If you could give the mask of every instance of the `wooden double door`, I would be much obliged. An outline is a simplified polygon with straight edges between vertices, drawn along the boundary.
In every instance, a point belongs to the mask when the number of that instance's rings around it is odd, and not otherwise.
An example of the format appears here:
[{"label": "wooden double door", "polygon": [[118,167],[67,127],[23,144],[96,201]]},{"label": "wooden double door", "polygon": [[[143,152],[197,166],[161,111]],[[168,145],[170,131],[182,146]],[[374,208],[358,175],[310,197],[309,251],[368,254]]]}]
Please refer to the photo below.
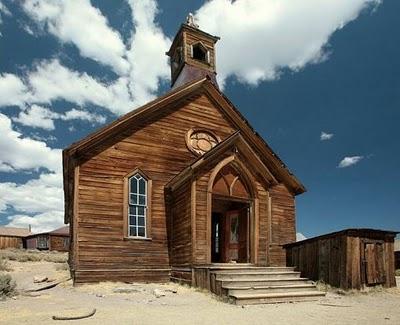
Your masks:
[{"label": "wooden double door", "polygon": [[229,210],[223,213],[219,212],[212,213],[212,241],[211,245],[212,253],[212,263],[228,263],[230,262],[245,263],[249,262],[249,208],[245,206],[240,209],[233,210]]}]

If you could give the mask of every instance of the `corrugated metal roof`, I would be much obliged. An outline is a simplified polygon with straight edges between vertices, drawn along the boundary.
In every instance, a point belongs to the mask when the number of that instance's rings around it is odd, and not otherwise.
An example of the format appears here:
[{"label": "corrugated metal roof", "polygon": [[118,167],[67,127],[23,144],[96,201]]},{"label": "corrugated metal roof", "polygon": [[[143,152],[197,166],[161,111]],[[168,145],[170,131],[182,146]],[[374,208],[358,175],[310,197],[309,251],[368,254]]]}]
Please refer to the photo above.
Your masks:
[{"label": "corrugated metal roof", "polygon": [[0,227],[0,236],[8,236],[21,237],[25,237],[32,234],[29,230],[30,229],[25,228],[7,227]]}]

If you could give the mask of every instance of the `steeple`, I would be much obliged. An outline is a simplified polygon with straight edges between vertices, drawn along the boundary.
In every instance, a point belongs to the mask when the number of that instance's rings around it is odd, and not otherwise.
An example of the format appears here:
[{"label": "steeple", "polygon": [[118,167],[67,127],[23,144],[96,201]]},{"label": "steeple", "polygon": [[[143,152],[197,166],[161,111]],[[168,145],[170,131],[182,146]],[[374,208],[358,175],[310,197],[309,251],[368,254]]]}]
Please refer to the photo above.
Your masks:
[{"label": "steeple", "polygon": [[174,88],[199,78],[207,76],[217,85],[216,78],[215,44],[219,39],[219,37],[213,36],[199,29],[199,27],[195,22],[193,15],[190,12],[185,23],[182,24],[172,43],[171,47],[166,54],[170,57],[171,73],[171,87]]}]

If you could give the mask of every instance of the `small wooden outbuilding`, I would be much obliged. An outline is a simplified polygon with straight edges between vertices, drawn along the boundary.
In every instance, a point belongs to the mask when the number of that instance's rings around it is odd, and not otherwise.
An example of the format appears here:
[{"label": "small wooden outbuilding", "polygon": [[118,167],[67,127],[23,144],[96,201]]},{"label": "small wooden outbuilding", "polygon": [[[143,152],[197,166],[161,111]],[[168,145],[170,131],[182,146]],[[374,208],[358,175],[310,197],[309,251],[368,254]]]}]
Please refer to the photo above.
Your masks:
[{"label": "small wooden outbuilding", "polygon": [[51,250],[65,252],[69,250],[70,241],[69,230],[69,226],[66,226],[59,228],[50,232],[46,232],[32,235],[26,238],[26,248],[28,249]]},{"label": "small wooden outbuilding", "polygon": [[395,270],[400,269],[400,239],[396,239],[394,245],[395,263]]},{"label": "small wooden outbuilding", "polygon": [[366,286],[382,285],[386,287],[391,287],[396,286],[394,270],[394,238],[398,232],[369,229],[347,229],[341,231],[328,234],[285,245],[288,266],[294,266],[301,272],[301,276],[307,277],[315,281],[320,280],[335,287],[339,287],[345,289],[360,289]]},{"label": "small wooden outbuilding", "polygon": [[23,248],[24,246],[24,238],[29,235],[31,235],[30,229],[26,228],[6,227],[0,227],[0,249],[11,248]]}]

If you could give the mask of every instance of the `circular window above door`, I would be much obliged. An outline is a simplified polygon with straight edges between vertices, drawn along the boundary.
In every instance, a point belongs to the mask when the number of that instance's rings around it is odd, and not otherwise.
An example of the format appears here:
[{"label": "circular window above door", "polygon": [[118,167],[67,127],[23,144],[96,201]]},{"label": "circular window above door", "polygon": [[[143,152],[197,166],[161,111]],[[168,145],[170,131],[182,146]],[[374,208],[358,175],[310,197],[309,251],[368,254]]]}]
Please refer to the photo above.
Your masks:
[{"label": "circular window above door", "polygon": [[186,138],[186,142],[188,149],[197,155],[202,155],[217,145],[220,141],[218,137],[210,131],[201,129],[192,129],[187,132]]}]

